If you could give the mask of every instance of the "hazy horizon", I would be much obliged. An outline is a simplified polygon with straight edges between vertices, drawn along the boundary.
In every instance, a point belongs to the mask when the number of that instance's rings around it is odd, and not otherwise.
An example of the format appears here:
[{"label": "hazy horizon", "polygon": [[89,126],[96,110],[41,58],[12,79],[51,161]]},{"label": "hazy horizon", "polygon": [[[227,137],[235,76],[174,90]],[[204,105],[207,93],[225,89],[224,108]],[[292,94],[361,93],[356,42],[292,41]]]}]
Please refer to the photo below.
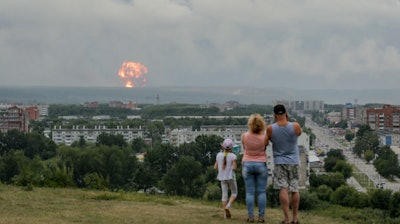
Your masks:
[{"label": "hazy horizon", "polygon": [[160,104],[179,103],[199,104],[222,103],[229,101],[237,101],[242,104],[264,104],[271,105],[274,100],[301,100],[308,101],[313,100],[324,101],[325,104],[343,104],[350,103],[364,105],[362,104],[375,103],[400,105],[400,89],[387,89],[353,90],[325,89],[326,90],[311,89],[307,90],[273,87],[258,88],[256,87],[217,87],[191,86],[157,87],[129,88],[121,87],[72,87],[36,86],[0,87],[0,103],[14,103],[31,104],[35,103],[54,104],[81,104],[85,102],[97,101],[101,103],[107,103],[110,101],[116,100],[125,102],[130,101],[138,103]]}]

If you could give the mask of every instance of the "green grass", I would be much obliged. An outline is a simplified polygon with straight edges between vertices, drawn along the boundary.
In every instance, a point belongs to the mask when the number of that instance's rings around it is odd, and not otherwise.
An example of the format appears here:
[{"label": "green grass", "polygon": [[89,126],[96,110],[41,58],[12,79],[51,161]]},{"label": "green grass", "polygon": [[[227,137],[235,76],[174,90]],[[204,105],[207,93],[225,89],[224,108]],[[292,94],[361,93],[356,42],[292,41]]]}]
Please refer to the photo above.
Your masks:
[{"label": "green grass", "polygon": [[[232,220],[223,220],[223,212],[219,201],[212,201],[196,200],[183,197],[161,196],[149,195],[137,193],[94,191],[78,189],[54,188],[34,188],[28,191],[18,187],[0,184],[0,223],[25,223],[34,224],[53,223],[57,224],[72,223],[141,223],[154,223],[165,224],[188,223],[192,224],[201,223],[246,223],[247,213],[245,205],[240,203],[234,203],[232,210]],[[328,206],[319,210],[307,211],[300,211],[300,220],[302,224],[317,224],[321,223],[328,224],[345,223],[352,224],[366,222],[358,222],[363,215],[358,215],[351,209]],[[281,209],[276,208],[267,208],[266,215],[266,223],[279,223],[283,217]]]}]

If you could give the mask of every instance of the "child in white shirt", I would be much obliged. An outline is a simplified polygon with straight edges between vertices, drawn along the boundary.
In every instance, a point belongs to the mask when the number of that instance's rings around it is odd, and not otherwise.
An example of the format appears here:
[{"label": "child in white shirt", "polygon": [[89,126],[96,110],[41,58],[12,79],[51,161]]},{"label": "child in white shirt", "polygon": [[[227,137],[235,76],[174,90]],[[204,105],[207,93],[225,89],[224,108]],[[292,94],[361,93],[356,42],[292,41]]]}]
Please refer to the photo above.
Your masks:
[{"label": "child in white shirt", "polygon": [[[234,145],[233,141],[230,139],[225,139],[221,146],[222,146],[223,151],[219,152],[216,157],[216,161],[214,165],[214,169],[218,170],[217,179],[221,182],[222,198],[222,204],[224,211],[224,218],[231,218],[231,214],[229,209],[236,198],[238,190],[237,189],[237,184],[235,176],[235,172],[237,168],[237,157],[233,152],[232,154],[232,149]],[[231,195],[228,203],[228,192],[229,188],[231,191]]]}]

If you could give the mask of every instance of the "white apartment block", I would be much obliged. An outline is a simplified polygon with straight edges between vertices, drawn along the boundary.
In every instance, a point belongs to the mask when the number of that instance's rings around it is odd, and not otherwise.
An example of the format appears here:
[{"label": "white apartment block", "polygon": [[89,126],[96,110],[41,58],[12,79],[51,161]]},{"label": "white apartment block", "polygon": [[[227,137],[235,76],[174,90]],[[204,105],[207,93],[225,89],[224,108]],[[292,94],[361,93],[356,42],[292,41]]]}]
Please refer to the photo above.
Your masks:
[{"label": "white apartment block", "polygon": [[48,115],[49,109],[49,105],[37,105],[37,107],[39,111],[39,116],[42,117],[47,117]]},{"label": "white apartment block", "polygon": [[273,100],[273,105],[280,104],[282,104],[286,106],[288,110],[289,109],[295,111],[319,111],[324,110],[324,101],[316,100],[292,100],[294,101],[288,100],[275,100],[274,102]]},{"label": "white apartment block", "polygon": [[228,126],[224,127],[214,126],[201,126],[200,130],[194,130],[193,132],[191,127],[170,130],[167,136],[171,145],[176,146],[182,145],[182,144],[194,142],[197,137],[201,135],[206,135],[208,136],[215,135],[219,136],[223,138],[231,138],[237,145],[241,145],[241,134],[247,131],[247,126],[240,125],[238,126]]},{"label": "white apartment block", "polygon": [[62,128],[61,126],[55,126],[52,131],[52,140],[57,144],[64,144],[70,146],[74,141],[79,141],[82,136],[86,142],[93,143],[97,142],[97,138],[100,134],[104,133],[118,135],[118,134],[122,135],[125,141],[129,143],[136,138],[143,138],[144,134],[143,135],[144,131],[141,127],[137,128],[130,128],[129,126],[125,128],[121,126],[117,126],[117,128],[108,128],[104,126],[96,126],[93,128],[86,128],[85,126],[79,127],[81,126],[75,126],[71,129]]}]

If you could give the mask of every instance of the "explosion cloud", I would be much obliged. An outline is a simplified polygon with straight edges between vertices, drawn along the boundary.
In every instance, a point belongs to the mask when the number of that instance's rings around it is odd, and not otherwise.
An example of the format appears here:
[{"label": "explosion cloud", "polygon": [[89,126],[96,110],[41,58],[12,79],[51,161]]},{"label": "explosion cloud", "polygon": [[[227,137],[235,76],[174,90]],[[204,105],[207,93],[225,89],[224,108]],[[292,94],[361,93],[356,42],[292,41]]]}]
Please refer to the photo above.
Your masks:
[{"label": "explosion cloud", "polygon": [[147,67],[138,62],[136,62],[126,61],[122,63],[121,67],[118,72],[118,76],[124,80],[125,82],[125,87],[130,88],[139,87],[143,87],[146,85],[147,81],[145,76],[144,76],[148,71]]}]

